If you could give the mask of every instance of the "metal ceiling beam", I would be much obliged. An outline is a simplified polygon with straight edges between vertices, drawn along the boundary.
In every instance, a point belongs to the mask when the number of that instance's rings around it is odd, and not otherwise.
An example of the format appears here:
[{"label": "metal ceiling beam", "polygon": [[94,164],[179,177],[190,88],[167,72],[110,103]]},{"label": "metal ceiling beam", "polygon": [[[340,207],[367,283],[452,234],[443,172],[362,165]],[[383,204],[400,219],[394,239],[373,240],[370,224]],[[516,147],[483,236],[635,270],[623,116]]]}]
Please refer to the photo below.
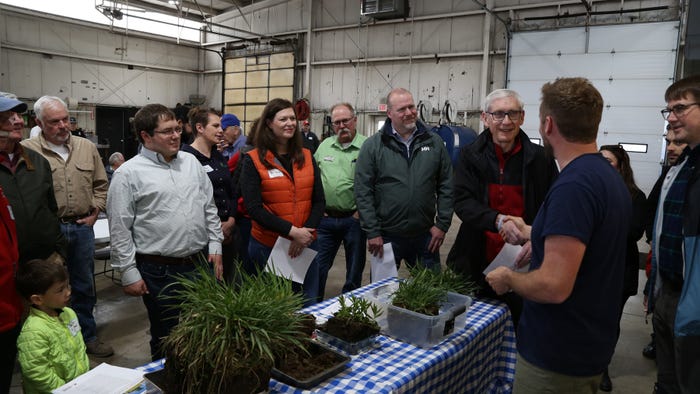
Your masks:
[{"label": "metal ceiling beam", "polygon": [[202,12],[210,14],[202,16],[199,11],[196,4],[185,1],[181,3],[181,6],[187,9],[187,12],[180,12],[175,8],[173,8],[164,3],[162,5],[140,0],[129,0],[127,5],[143,8],[147,10],[157,12],[198,22],[202,22],[208,16],[218,15],[218,11],[208,7],[201,7]]}]

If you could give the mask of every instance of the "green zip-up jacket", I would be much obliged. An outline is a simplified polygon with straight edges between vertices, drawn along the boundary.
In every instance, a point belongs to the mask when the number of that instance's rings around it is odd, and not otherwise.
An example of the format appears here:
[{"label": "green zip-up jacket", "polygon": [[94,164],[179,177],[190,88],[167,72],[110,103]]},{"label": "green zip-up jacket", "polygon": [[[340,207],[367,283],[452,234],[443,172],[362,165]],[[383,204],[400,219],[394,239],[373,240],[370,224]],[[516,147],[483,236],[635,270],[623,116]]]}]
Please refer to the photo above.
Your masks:
[{"label": "green zip-up jacket", "polygon": [[20,157],[14,172],[5,166],[0,164],[0,183],[11,206],[15,219],[19,246],[19,264],[23,263],[33,259],[47,259],[55,252],[66,258],[66,240],[61,231],[57,212],[58,208],[54,193],[51,169],[47,160],[35,151],[18,145],[14,153]]},{"label": "green zip-up jacket", "polygon": [[22,372],[24,394],[39,393],[48,393],[81,375],[89,370],[89,361],[76,314],[70,307],[64,307],[58,317],[53,317],[32,306],[28,317],[23,326],[17,342],[18,350],[18,357]]},{"label": "green zip-up jacket", "polygon": [[387,119],[382,129],[363,143],[356,165],[355,182],[355,195],[362,228],[367,234],[368,239],[387,234],[406,236],[413,236],[425,233],[434,225],[446,233],[452,221],[453,207],[452,170],[451,162],[443,141],[438,135],[430,131],[421,123],[417,123],[418,128],[410,145],[410,155],[407,154],[406,147],[392,133],[391,121]]}]

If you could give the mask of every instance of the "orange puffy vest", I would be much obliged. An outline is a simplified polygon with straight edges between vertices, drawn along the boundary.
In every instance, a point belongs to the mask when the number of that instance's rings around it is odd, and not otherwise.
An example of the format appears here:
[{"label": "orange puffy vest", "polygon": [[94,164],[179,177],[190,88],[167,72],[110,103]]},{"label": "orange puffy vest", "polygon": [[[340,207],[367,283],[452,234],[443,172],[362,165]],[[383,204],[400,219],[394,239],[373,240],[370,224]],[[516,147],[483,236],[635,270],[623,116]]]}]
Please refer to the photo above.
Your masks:
[{"label": "orange puffy vest", "polygon": [[[295,163],[293,167],[293,179],[269,150],[266,154],[266,160],[275,167],[271,169],[266,167],[259,159],[258,149],[253,149],[249,153],[261,179],[261,194],[264,208],[274,215],[291,223],[297,227],[303,227],[310,214],[314,182],[314,171],[311,154],[308,149],[303,149],[305,161],[303,166],[300,170]],[[267,229],[253,220],[251,234],[257,241],[269,247],[273,247],[280,234]]]}]

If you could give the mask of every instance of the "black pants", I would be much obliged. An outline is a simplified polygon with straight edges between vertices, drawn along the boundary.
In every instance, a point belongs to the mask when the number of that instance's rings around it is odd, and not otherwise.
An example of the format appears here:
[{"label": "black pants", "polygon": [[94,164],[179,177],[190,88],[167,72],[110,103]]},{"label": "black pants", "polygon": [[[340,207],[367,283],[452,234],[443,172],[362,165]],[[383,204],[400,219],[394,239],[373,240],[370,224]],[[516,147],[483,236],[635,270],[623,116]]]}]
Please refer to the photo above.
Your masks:
[{"label": "black pants", "polygon": [[17,324],[15,327],[7,331],[0,333],[0,354],[0,394],[5,394],[9,393],[13,373],[17,354],[17,339],[21,330],[21,324]]},{"label": "black pants", "polygon": [[674,394],[678,393],[689,394],[699,393],[700,387],[700,336],[690,336],[676,337],[674,334],[675,316],[681,292],[673,289],[668,286],[663,286],[656,302],[653,318],[657,355],[657,364],[658,368],[657,381],[659,394]]}]

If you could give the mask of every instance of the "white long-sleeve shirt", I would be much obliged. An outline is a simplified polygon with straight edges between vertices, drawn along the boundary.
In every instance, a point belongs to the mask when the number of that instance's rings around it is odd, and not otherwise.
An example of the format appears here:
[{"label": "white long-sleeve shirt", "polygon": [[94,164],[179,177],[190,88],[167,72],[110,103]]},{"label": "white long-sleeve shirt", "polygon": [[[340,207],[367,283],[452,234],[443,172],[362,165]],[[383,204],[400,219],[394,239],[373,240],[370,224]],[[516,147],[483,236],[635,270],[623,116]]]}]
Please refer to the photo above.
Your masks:
[{"label": "white long-sleeve shirt", "polygon": [[127,286],[142,279],[136,267],[135,253],[179,257],[190,256],[202,250],[208,245],[209,254],[221,254],[222,230],[213,197],[212,185],[203,168],[194,156],[185,152],[178,152],[176,157],[168,164],[160,154],[143,147],[140,153],[120,166],[113,175],[107,198],[107,212],[109,220],[112,266],[121,272],[122,285]]}]

